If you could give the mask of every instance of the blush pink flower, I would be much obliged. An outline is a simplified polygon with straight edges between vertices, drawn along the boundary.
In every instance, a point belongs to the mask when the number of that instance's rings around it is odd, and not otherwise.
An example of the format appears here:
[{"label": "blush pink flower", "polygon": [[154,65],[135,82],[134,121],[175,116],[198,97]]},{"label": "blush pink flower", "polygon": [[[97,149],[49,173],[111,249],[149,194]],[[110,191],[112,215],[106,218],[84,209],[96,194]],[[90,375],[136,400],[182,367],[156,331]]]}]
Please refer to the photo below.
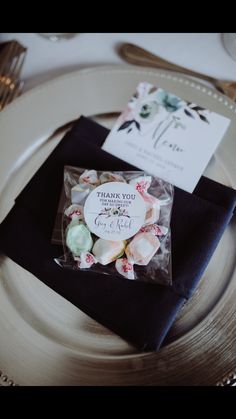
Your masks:
[{"label": "blush pink flower", "polygon": [[132,108],[128,105],[126,107],[119,117],[118,121],[120,125],[126,121],[134,118],[133,112]]}]

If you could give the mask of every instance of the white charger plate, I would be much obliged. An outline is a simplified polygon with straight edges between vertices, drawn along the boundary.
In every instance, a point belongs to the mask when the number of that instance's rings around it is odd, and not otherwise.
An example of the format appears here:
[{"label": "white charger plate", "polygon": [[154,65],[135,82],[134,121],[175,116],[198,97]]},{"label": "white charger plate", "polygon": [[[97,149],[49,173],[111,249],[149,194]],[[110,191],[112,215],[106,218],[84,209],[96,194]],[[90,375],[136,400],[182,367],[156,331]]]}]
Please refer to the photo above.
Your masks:
[{"label": "white charger plate", "polygon": [[[32,275],[6,257],[1,258],[0,275],[0,381],[4,385],[108,385],[214,385],[234,370],[236,365],[236,284],[235,263],[236,222],[232,221],[223,236],[207,268],[192,299],[185,304],[171,330],[169,343],[157,353],[142,353],[119,337],[93,320],[45,285]],[[96,119],[108,127],[112,126],[114,120],[107,117],[99,118],[99,114],[122,111],[139,81],[148,81],[232,119],[230,126],[204,174],[228,186],[236,188],[236,139],[236,105],[224,96],[191,79],[175,73],[131,66],[106,66],[70,73],[29,91],[2,111],[0,115],[0,146],[1,154],[0,177],[0,222],[14,204],[15,198],[62,138],[62,134],[51,137],[54,130],[82,114],[86,116],[97,115]],[[17,238],[20,245],[24,245],[23,238]]]}]

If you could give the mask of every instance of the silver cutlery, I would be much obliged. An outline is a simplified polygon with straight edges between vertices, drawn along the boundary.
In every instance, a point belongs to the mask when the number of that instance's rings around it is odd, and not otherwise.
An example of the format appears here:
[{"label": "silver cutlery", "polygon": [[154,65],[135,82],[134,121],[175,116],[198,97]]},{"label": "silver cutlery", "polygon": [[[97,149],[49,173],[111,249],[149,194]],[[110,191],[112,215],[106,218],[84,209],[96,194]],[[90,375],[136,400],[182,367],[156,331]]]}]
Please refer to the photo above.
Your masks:
[{"label": "silver cutlery", "polygon": [[228,80],[220,80],[208,75],[195,71],[189,69],[182,66],[177,65],[166,60],[136,45],[129,43],[125,43],[121,45],[119,52],[122,58],[129,63],[137,65],[153,67],[178,72],[199,78],[207,81],[213,84],[217,90],[224,94],[235,101],[236,101],[236,81]]}]

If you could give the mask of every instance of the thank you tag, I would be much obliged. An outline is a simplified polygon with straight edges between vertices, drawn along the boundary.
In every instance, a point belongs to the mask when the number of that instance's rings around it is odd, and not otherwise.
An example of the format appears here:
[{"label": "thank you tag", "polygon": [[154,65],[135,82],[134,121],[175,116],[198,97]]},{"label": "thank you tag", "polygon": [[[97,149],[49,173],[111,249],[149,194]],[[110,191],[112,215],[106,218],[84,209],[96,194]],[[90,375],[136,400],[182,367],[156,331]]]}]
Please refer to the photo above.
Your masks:
[{"label": "thank you tag", "polygon": [[112,241],[123,240],[127,239],[135,235],[141,228],[145,221],[146,211],[146,207],[143,199],[137,190],[132,186],[122,182],[109,182],[99,186],[92,191],[85,202],[84,211],[85,220],[91,232],[101,238]]}]

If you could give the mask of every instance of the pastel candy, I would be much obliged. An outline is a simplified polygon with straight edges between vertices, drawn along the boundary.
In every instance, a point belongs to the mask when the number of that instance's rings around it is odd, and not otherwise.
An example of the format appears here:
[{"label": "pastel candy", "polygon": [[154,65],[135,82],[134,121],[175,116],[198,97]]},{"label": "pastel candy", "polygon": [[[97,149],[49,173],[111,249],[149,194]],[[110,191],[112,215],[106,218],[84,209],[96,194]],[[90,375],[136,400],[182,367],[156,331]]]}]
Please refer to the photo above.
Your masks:
[{"label": "pastel candy", "polygon": [[168,231],[168,228],[164,226],[162,226],[155,224],[151,224],[149,225],[143,226],[140,230],[140,232],[149,232],[157,236],[159,236],[166,235]]},{"label": "pastel candy", "polygon": [[146,211],[145,224],[152,224],[156,222],[159,218],[160,214],[160,207],[159,200],[155,197],[147,192],[150,186],[152,181],[152,177],[150,176],[141,176],[130,180],[129,183],[134,186],[137,191],[139,192],[143,199],[146,205]]},{"label": "pastel candy", "polygon": [[100,180],[101,184],[109,182],[126,182],[126,181],[121,175],[110,172],[103,172],[100,176]]},{"label": "pastel candy", "polygon": [[126,258],[120,258],[116,260],[115,265],[116,268],[119,274],[128,279],[135,279],[133,264],[129,262]]},{"label": "pastel candy", "polygon": [[67,246],[75,256],[80,256],[82,252],[90,251],[93,245],[93,241],[90,232],[84,224],[76,222],[77,221],[76,219],[72,219],[72,220],[68,227],[67,226],[66,237],[66,244]]},{"label": "pastel candy", "polygon": [[136,234],[125,250],[129,262],[140,265],[147,265],[150,261],[159,248],[160,246],[160,241],[156,236],[149,232],[140,232]]},{"label": "pastel candy", "polygon": [[136,190],[142,194],[142,193],[146,193],[150,186],[152,181],[152,177],[150,176],[140,176],[136,178],[130,180],[129,183],[130,184],[134,186]]},{"label": "pastel candy", "polygon": [[140,192],[147,206],[160,206],[160,202],[157,198],[150,194],[145,192]]},{"label": "pastel candy", "polygon": [[65,209],[64,214],[68,217],[72,219],[73,218],[78,218],[80,220],[84,219],[83,218],[83,207],[80,205],[76,204],[72,204],[67,208]]},{"label": "pastel candy", "polygon": [[167,234],[169,229],[168,228],[164,226],[158,226],[160,225],[156,226],[157,227],[157,231],[156,235],[162,236],[160,235],[165,235]]},{"label": "pastel candy", "polygon": [[146,209],[145,224],[153,224],[158,221],[160,214],[160,206],[158,205],[146,205]]},{"label": "pastel candy", "polygon": [[97,172],[96,170],[85,170],[81,176],[79,178],[79,183],[82,184],[98,185],[99,183]]},{"label": "pastel candy", "polygon": [[151,195],[148,193],[144,192],[140,193],[146,205],[146,216],[145,221],[146,219],[146,224],[152,224],[156,222],[159,218],[160,214],[160,204],[158,199],[152,195]]},{"label": "pastel candy", "polygon": [[73,217],[70,222],[66,229],[66,235],[68,231],[68,230],[73,227],[77,225],[82,224],[78,217]]},{"label": "pastel candy", "polygon": [[89,252],[82,252],[80,256],[81,257],[74,257],[74,258],[77,262],[77,264],[78,268],[83,269],[89,269],[93,264],[97,263],[97,261],[95,257]]},{"label": "pastel candy", "polygon": [[72,204],[83,204],[85,201],[90,192],[94,189],[94,187],[93,185],[83,184],[76,184],[71,190],[71,200]]},{"label": "pastel candy", "polygon": [[96,258],[98,262],[102,264],[102,265],[106,265],[110,263],[122,255],[124,252],[125,247],[126,243],[125,241],[110,241],[99,238],[95,243],[93,247],[92,251]]}]

